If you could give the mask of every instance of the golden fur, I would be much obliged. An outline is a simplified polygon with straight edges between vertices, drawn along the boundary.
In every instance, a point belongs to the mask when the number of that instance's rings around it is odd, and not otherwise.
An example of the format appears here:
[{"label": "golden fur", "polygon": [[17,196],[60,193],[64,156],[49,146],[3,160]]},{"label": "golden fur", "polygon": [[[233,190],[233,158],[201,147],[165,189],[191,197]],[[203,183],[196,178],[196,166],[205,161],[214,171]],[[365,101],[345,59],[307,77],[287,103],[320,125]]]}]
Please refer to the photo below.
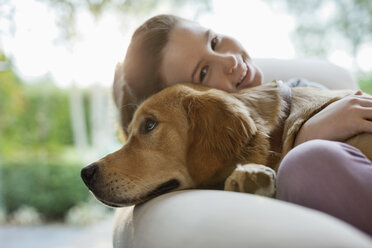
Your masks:
[{"label": "golden fur", "polygon": [[[276,82],[248,89],[232,94],[198,85],[188,84],[180,84],[167,88],[148,99],[138,108],[128,129],[129,135],[126,144],[119,150],[99,160],[96,164],[98,171],[89,187],[99,200],[113,206],[119,206],[140,203],[165,192],[189,188],[210,188],[223,189],[225,181],[236,169],[237,164],[252,164],[264,165],[276,170],[281,159],[292,148],[297,133],[305,121],[331,103],[353,93],[349,91],[332,91],[309,88],[292,88],[291,110],[284,123],[281,157],[275,160],[270,160],[270,135],[280,122],[280,118],[284,115],[288,103],[282,98]],[[364,134],[351,139],[351,144],[363,151],[372,160],[372,151],[366,149],[372,143],[372,134]]]}]

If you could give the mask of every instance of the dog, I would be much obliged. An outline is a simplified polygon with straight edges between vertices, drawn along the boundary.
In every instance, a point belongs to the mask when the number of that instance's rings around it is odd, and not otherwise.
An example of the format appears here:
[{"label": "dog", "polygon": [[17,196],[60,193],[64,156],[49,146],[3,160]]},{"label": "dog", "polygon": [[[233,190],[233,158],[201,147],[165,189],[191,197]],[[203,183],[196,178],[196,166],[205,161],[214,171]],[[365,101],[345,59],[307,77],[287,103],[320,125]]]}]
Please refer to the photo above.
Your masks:
[{"label": "dog", "polygon": [[[135,113],[133,119],[128,128],[129,134],[127,141],[121,149],[84,168],[81,173],[82,179],[98,200],[110,206],[119,207],[141,203],[162,194],[172,191],[186,189],[222,189],[271,196],[275,196],[275,177],[280,161],[292,149],[297,132],[308,119],[331,103],[355,92],[348,90],[327,90],[304,87],[290,88],[281,82],[276,81],[256,87],[242,90],[237,93],[230,93],[200,85],[190,84],[179,84],[169,87],[154,95],[142,103]],[[363,133],[345,141],[362,151],[368,158],[372,159],[371,145],[372,141],[372,134]]]}]

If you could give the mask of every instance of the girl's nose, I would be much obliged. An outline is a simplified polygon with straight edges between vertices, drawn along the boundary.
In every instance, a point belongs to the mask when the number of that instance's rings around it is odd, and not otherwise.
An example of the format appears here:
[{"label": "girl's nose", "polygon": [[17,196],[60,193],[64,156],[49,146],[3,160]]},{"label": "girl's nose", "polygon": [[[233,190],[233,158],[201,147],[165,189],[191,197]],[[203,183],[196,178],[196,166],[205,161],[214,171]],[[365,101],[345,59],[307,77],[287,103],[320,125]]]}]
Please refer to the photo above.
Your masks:
[{"label": "girl's nose", "polygon": [[216,66],[226,74],[232,74],[237,68],[239,63],[235,55],[233,54],[226,53],[224,54],[220,53],[218,54],[214,53],[216,54],[211,55],[210,59],[210,63],[215,65]]},{"label": "girl's nose", "polygon": [[227,54],[229,55],[224,55],[222,61],[224,69],[224,72],[227,74],[232,74],[236,69],[238,65],[238,62],[236,58],[233,54]]}]

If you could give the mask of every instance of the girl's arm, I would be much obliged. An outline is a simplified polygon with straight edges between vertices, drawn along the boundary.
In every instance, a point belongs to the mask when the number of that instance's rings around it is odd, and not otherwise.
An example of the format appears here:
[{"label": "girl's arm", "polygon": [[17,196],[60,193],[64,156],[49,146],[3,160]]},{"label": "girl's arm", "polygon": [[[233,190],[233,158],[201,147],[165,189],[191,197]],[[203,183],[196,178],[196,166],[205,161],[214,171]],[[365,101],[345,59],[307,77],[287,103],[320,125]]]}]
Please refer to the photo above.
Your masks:
[{"label": "girl's arm", "polygon": [[295,146],[296,146],[306,141],[314,139],[322,139],[338,141],[344,141],[357,134],[365,132],[372,133],[372,96],[366,95],[359,91],[357,91],[354,95],[346,97],[329,105],[311,118],[303,125],[298,134],[295,141]]}]

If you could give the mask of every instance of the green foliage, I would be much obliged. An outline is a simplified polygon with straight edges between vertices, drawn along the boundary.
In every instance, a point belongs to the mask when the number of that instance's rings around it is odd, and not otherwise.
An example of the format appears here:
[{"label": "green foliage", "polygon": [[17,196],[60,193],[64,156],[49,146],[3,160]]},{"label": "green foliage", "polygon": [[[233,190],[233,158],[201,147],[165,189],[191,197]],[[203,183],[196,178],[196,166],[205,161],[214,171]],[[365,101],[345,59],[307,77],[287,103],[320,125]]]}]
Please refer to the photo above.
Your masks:
[{"label": "green foliage", "polygon": [[69,108],[69,100],[67,92],[57,88],[52,84],[51,79],[46,78],[44,81],[32,84],[23,84],[17,76],[11,71],[4,71],[0,73],[0,113],[1,117],[0,128],[0,155],[5,159],[22,154],[20,151],[25,151],[36,152],[42,150],[54,153],[58,153],[61,148],[65,146],[69,146],[73,144],[73,139],[70,121]]},{"label": "green foliage", "polygon": [[[2,120],[0,123],[0,129],[6,125],[10,125],[14,121],[13,114],[17,114],[21,112],[24,106],[24,102],[23,101],[24,97],[20,91],[21,83],[20,79],[10,70],[2,71],[0,69],[0,115]],[[6,59],[4,55],[0,55],[0,63],[10,63]]]},{"label": "green foliage", "polygon": [[43,82],[33,85],[28,85],[24,88],[28,103],[27,108],[20,120],[23,123],[28,123],[28,130],[33,130],[32,134],[27,135],[27,144],[34,146],[38,144],[42,146],[68,145],[72,145],[73,141],[69,113],[69,101],[67,92],[64,91],[57,88],[49,81],[47,82]]},{"label": "green foliage", "polygon": [[368,74],[370,75],[365,75],[360,77],[358,81],[359,83],[359,85],[362,91],[371,95],[372,95],[372,74]]},{"label": "green foliage", "polygon": [[25,84],[11,69],[11,63],[2,55],[0,60],[9,64],[9,69],[0,72],[0,157],[2,161],[0,175],[0,196],[8,213],[14,211],[22,205],[26,205],[34,207],[48,219],[63,218],[67,210],[78,203],[83,202],[88,196],[87,190],[80,177],[81,166],[71,162],[77,160],[76,152],[72,152],[73,140],[70,118],[69,98],[68,91],[57,88],[50,77],[46,77],[36,82]]},{"label": "green foliage", "polygon": [[75,205],[86,200],[89,194],[87,189],[82,182],[80,178],[80,173],[81,167],[75,164],[43,163],[29,161],[28,163],[2,163],[2,190],[3,202],[7,211],[10,212],[14,211],[19,207],[23,205],[31,206],[37,209],[46,219],[62,219],[68,210]]}]

